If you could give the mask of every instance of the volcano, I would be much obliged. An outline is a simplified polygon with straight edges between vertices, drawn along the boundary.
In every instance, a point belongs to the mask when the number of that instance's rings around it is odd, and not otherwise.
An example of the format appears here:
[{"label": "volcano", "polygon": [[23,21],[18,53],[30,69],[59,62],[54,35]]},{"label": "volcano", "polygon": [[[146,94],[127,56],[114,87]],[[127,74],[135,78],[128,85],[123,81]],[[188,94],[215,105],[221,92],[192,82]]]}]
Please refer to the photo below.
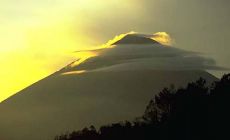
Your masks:
[{"label": "volcano", "polygon": [[208,84],[218,79],[205,70],[212,69],[219,69],[211,59],[204,58],[193,52],[187,51],[173,47],[165,46],[149,37],[136,34],[132,34],[124,37],[112,44],[113,47],[103,48],[95,51],[97,54],[82,61],[81,59],[69,65],[19,92],[0,104],[0,139],[5,140],[44,140],[53,139],[57,135],[81,129],[87,126],[93,125],[97,127],[115,122],[126,120],[132,120],[142,115],[150,99],[165,87],[168,87],[173,84],[177,87],[185,86],[189,82],[195,81],[201,77],[207,80]]},{"label": "volcano", "polygon": [[129,34],[127,35],[120,40],[119,40],[112,45],[127,44],[159,44],[158,42],[153,40],[153,39],[146,37],[136,34]]}]

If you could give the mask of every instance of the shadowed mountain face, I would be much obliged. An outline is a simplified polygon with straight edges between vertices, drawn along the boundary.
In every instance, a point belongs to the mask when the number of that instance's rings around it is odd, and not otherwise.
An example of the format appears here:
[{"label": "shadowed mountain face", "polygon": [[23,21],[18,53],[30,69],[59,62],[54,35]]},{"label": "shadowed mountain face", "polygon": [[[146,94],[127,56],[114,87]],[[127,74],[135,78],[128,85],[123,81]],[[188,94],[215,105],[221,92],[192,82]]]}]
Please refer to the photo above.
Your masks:
[{"label": "shadowed mountain face", "polygon": [[159,43],[149,44],[150,40],[146,38],[149,41],[143,41],[143,37],[139,37],[138,41],[128,41],[124,38],[113,48],[104,49],[100,51],[98,56],[90,58],[78,65],[69,65],[61,70],[23,90],[7,100],[0,104],[0,139],[7,140],[47,140],[52,139],[57,135],[64,133],[68,131],[77,130],[87,126],[93,125],[98,126],[110,123],[126,120],[133,120],[137,116],[141,116],[150,99],[162,89],[173,84],[177,87],[184,86],[189,82],[197,80],[200,77],[206,78],[209,83],[218,79],[206,72],[205,69],[212,68],[217,68],[213,63],[203,58],[197,56],[192,53],[174,48],[165,47]]},{"label": "shadowed mountain face", "polygon": [[118,41],[113,44],[113,45],[126,44],[159,44],[158,42],[146,37],[134,34],[128,34],[130,35],[126,35],[125,37]]}]

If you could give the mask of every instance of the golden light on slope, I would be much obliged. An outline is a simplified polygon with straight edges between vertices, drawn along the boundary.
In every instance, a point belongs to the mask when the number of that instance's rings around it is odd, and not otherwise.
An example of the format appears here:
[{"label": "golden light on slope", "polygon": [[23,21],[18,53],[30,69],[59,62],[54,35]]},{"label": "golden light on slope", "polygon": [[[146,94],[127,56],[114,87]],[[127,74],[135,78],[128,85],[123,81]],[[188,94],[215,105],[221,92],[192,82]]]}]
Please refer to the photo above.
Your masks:
[{"label": "golden light on slope", "polygon": [[76,61],[70,65],[70,67],[74,67],[80,64],[89,58],[99,55],[97,53],[89,51],[82,51],[84,52],[79,52],[75,53],[76,57],[76,58],[80,59]]},{"label": "golden light on slope", "polygon": [[132,31],[127,33],[126,33],[115,36],[114,38],[110,40],[105,44],[104,44],[99,48],[109,48],[113,47],[113,45],[111,45],[125,37],[126,36],[130,34],[134,34],[137,32]]},{"label": "golden light on slope", "polygon": [[165,32],[158,32],[154,34],[152,38],[154,40],[164,45],[168,46],[172,46],[173,42],[173,41],[169,34]]}]

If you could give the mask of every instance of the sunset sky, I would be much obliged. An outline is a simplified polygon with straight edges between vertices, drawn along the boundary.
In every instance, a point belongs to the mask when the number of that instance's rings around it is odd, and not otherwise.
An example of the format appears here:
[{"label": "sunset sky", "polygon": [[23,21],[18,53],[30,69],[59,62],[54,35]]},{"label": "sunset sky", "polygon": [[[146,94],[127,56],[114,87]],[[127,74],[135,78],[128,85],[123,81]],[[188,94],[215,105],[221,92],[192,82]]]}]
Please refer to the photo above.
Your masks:
[{"label": "sunset sky", "polygon": [[[230,20],[229,16],[230,10],[230,0],[135,0],[43,0],[0,0],[0,62],[1,66],[0,73],[0,102],[20,90],[58,70],[69,63],[76,59],[74,51],[79,50],[93,48],[105,43],[116,35],[133,31],[150,34],[161,31],[169,33],[175,40],[176,47],[203,53],[206,55],[215,59],[218,65],[226,67],[230,67],[229,59],[230,51],[229,35],[230,31]],[[217,76],[221,75],[225,72],[212,72]]]}]

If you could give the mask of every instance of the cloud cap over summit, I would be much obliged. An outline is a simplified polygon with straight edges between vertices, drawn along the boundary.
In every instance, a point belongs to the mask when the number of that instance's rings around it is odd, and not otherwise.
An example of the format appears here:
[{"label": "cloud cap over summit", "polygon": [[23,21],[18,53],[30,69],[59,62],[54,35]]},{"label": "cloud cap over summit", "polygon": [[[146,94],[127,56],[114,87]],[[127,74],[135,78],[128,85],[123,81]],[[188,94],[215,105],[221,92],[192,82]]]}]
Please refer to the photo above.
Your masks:
[{"label": "cloud cap over summit", "polygon": [[92,55],[92,57],[89,57],[83,61],[81,59],[75,63],[77,65],[72,65],[67,69],[65,69],[64,73],[76,74],[72,71],[76,71],[77,75],[79,71],[89,72],[94,71],[110,71],[133,70],[224,70],[225,68],[220,67],[216,65],[215,60],[209,58],[202,55],[202,53],[194,52],[181,49],[171,46],[165,44],[167,41],[171,43],[173,39],[170,36],[170,35],[164,32],[159,32],[151,35],[147,34],[141,34],[133,32],[128,33],[120,35],[111,40],[102,48],[95,50],[87,51],[89,52],[93,52],[97,55]]}]

